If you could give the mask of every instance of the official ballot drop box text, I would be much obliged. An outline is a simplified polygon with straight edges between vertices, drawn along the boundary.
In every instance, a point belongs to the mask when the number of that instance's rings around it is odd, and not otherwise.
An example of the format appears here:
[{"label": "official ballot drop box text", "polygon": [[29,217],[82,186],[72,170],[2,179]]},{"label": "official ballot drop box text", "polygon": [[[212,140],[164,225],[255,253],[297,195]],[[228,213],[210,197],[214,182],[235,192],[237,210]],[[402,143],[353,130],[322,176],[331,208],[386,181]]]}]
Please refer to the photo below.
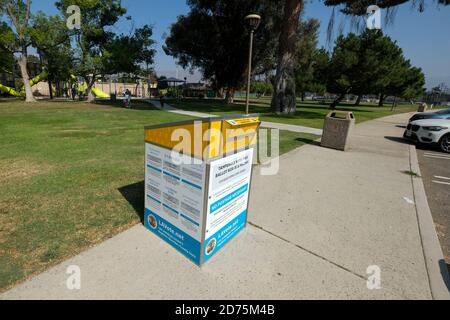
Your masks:
[{"label": "official ballot drop box text", "polygon": [[253,158],[257,142],[257,131],[261,123],[257,117],[246,116],[242,117],[203,119],[165,125],[145,127],[145,226],[151,231],[176,249],[197,265],[201,266],[242,230],[246,227]]}]

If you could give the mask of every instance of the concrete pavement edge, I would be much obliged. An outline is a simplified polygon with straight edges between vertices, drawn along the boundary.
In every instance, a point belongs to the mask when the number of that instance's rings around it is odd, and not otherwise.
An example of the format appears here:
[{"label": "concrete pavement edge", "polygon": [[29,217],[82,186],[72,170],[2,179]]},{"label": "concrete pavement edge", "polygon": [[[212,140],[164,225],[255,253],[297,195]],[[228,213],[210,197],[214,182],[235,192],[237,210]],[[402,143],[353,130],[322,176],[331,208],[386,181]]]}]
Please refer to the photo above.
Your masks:
[{"label": "concrete pavement edge", "polygon": [[419,228],[424,254],[425,261],[429,279],[430,288],[433,299],[438,300],[450,300],[450,277],[443,253],[437,234],[431,211],[429,205],[422,178],[415,145],[410,145],[410,160],[411,172],[417,174],[417,176],[412,176],[412,181]]}]

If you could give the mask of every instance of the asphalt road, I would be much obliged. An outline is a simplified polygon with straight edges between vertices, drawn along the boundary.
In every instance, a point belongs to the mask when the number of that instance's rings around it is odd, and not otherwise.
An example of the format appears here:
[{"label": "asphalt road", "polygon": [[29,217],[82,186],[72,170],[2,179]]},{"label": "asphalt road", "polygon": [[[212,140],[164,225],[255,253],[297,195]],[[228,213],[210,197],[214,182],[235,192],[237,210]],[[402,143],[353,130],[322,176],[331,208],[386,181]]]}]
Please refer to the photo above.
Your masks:
[{"label": "asphalt road", "polygon": [[450,154],[442,153],[436,148],[430,148],[418,146],[417,152],[421,171],[429,204],[446,260],[448,265],[450,265]]}]

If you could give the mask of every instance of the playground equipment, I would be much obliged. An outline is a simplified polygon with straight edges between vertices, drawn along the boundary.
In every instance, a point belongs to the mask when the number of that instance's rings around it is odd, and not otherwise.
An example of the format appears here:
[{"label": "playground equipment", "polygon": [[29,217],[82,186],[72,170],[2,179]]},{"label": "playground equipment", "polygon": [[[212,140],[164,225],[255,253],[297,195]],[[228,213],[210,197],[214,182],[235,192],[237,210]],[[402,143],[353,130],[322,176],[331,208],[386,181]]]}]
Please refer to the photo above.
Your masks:
[{"label": "playground equipment", "polygon": [[[92,94],[98,98],[109,99],[110,99],[110,95],[101,90],[97,88],[93,87],[91,90]],[[85,94],[87,89],[87,84],[83,82],[82,83],[78,85],[78,93],[81,94]],[[78,80],[76,76],[75,75],[71,75],[71,82],[78,82]]]},{"label": "playground equipment", "polygon": [[[18,91],[13,88],[9,87],[0,84],[0,92],[1,92],[17,97],[25,97],[25,88],[22,86]],[[41,82],[47,79],[48,75],[48,71],[44,66],[42,73],[33,78],[29,82],[31,87],[32,87]],[[101,90],[96,88],[92,88],[91,90],[94,95],[99,98],[107,99],[111,96]],[[87,86],[84,82],[78,86],[78,94],[83,94],[87,91]],[[71,82],[78,82],[77,76],[71,75]]]},{"label": "playground equipment", "polygon": [[[93,87],[91,90],[92,94],[98,98],[109,99],[110,97],[110,95],[101,90],[97,88]],[[81,94],[85,94],[87,90],[87,86],[86,83],[83,83],[78,86],[78,93]]]},{"label": "playground equipment", "polygon": [[94,95],[99,98],[109,99],[110,97],[110,95],[101,90],[97,88],[92,88],[91,90]]},{"label": "playground equipment", "polygon": [[49,74],[47,69],[44,66],[42,73],[33,78],[28,82],[30,82],[30,86],[32,87],[42,81],[46,80]]},{"label": "playground equipment", "polygon": [[[23,85],[19,90],[17,90],[0,84],[0,92],[1,92],[17,97],[25,97],[25,89]],[[48,70],[44,67],[42,73],[37,76],[33,78],[29,81],[31,87],[35,86],[35,85],[44,80],[47,79],[48,75]]]},{"label": "playground equipment", "polygon": [[22,96],[21,93],[12,88],[5,86],[1,84],[0,85],[0,92],[8,94],[13,96],[20,97]]}]

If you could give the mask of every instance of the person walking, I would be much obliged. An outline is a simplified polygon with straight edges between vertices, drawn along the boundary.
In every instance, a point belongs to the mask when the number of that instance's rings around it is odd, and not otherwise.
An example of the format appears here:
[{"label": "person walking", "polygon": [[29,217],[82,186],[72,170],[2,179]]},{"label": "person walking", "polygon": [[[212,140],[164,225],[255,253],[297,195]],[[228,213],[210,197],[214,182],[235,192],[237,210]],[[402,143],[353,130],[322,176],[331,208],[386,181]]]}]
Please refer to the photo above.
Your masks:
[{"label": "person walking", "polygon": [[132,95],[130,90],[128,89],[126,90],[128,103],[126,104],[128,104],[128,108],[131,108],[131,95]]},{"label": "person walking", "polygon": [[131,108],[131,91],[128,89],[126,89],[124,93],[124,103],[126,108]]}]

